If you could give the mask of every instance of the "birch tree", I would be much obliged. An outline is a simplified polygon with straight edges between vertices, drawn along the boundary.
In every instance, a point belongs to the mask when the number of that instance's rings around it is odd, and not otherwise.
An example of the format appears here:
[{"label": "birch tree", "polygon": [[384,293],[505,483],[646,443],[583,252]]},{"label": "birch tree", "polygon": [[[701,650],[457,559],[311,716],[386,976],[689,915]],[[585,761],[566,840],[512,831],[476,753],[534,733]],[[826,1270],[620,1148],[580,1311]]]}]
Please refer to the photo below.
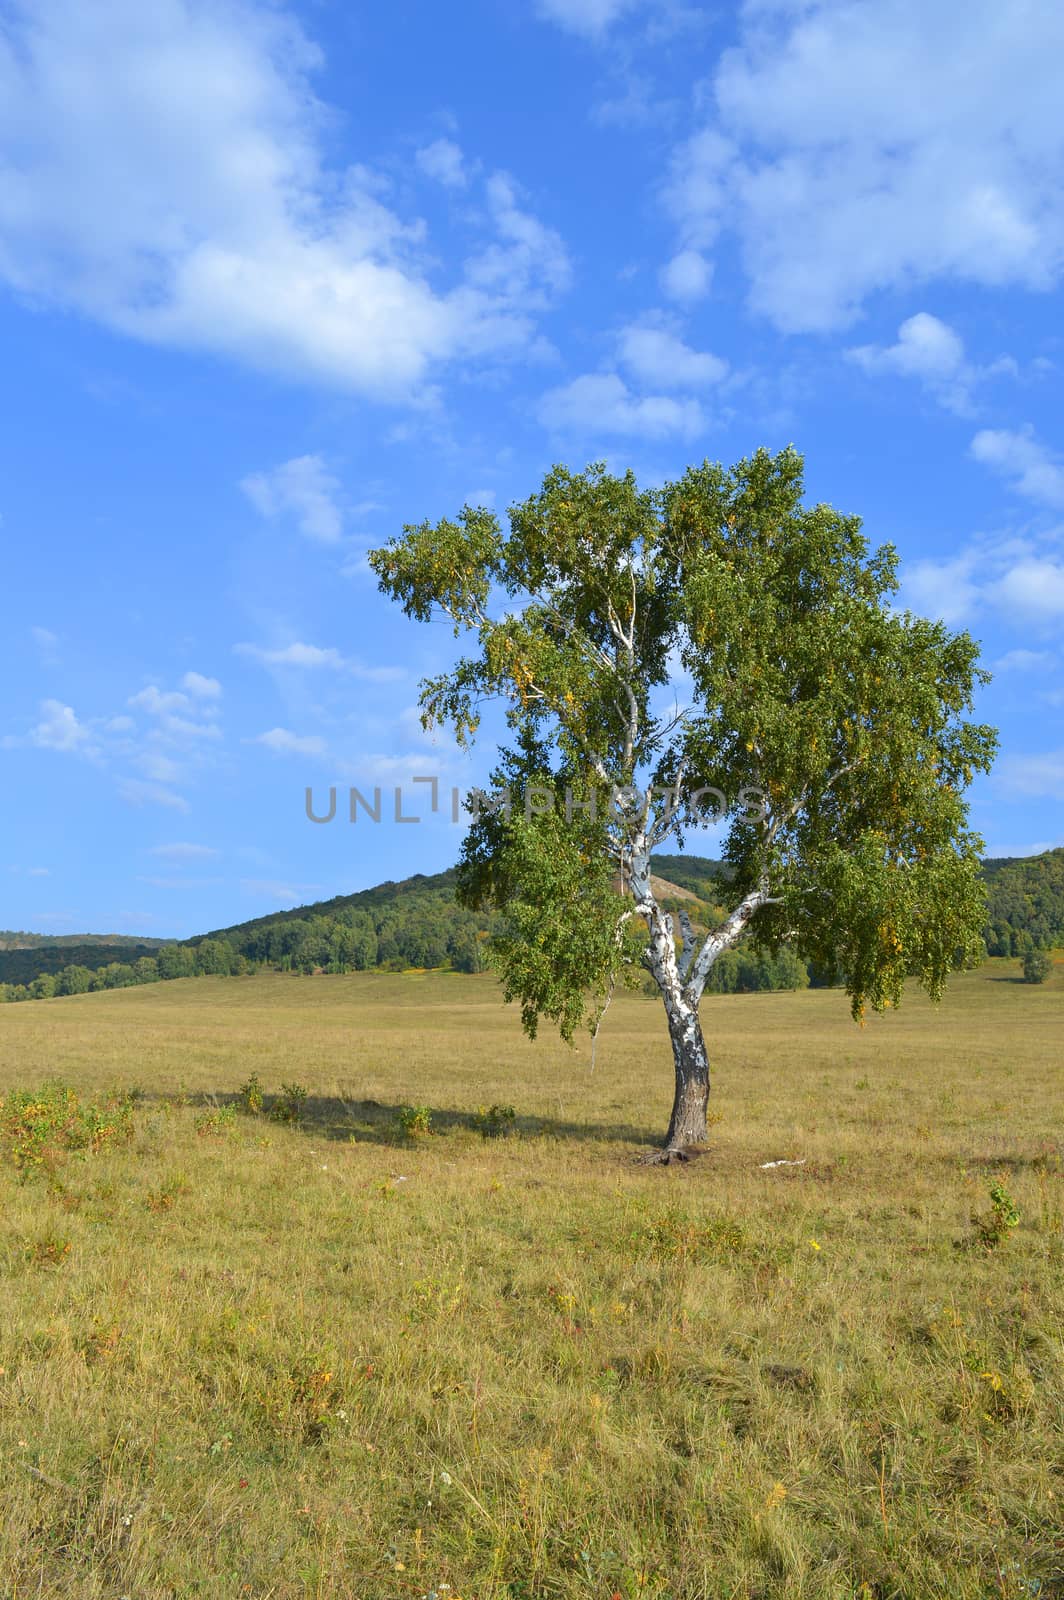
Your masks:
[{"label": "birch tree", "polygon": [[[729,469],[706,462],[661,488],[640,490],[633,475],[553,467],[537,493],[509,510],[506,528],[490,510],[466,506],[456,519],[410,526],[369,558],[382,590],[419,622],[443,616],[472,647],[450,670],[421,684],[422,721],[449,727],[463,746],[475,738],[485,704],[501,701],[512,736],[492,779],[512,803],[481,806],[472,817],[459,864],[459,893],[465,904],[502,909],[506,928],[493,949],[508,1000],[518,1000],[529,1035],[547,1017],[570,1042],[580,1027],[595,1029],[615,985],[652,978],[663,1002],[674,1069],[674,1103],[661,1158],[679,1158],[706,1139],[710,1071],[699,1006],[714,962],[746,936],[834,968],[842,977],[855,1017],[898,1003],[910,975],[938,999],[949,973],[978,956],[985,904],[978,869],[982,841],[969,830],[965,788],[994,758],[995,730],[965,720],[982,673],[973,639],[895,607],[897,557],[891,545],[870,549],[857,517],[803,502],[803,458],[790,448],[775,456],[763,451]],[[664,910],[652,877],[652,853],[706,821],[709,812],[723,829],[723,922],[697,937],[688,917]]]}]

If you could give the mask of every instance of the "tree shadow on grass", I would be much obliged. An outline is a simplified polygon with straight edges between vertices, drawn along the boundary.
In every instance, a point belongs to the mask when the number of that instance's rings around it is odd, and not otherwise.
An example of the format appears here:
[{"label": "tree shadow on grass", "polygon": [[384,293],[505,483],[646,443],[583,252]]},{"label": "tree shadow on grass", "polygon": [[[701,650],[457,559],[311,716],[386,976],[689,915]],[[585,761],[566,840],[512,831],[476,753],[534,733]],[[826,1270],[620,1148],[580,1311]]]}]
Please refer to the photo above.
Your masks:
[{"label": "tree shadow on grass", "polygon": [[[245,1113],[243,1097],[238,1093],[206,1091],[182,1096],[184,1102],[199,1109],[233,1107],[243,1112],[248,1123],[283,1125],[312,1136],[347,1143],[365,1143],[407,1150],[424,1141],[405,1136],[398,1119],[406,1104],[329,1096],[310,1096],[301,1104],[298,1116],[290,1121],[276,1115],[284,1095],[265,1095],[261,1112]],[[578,1143],[605,1142],[638,1145],[659,1145],[662,1132],[624,1123],[583,1122],[518,1114],[508,1132],[497,1136],[502,1141],[508,1138],[540,1138],[566,1140]],[[431,1135],[476,1134],[472,1112],[429,1106]],[[144,1095],[145,1100],[174,1101],[174,1095]],[[497,1142],[489,1137],[484,1143]]]}]

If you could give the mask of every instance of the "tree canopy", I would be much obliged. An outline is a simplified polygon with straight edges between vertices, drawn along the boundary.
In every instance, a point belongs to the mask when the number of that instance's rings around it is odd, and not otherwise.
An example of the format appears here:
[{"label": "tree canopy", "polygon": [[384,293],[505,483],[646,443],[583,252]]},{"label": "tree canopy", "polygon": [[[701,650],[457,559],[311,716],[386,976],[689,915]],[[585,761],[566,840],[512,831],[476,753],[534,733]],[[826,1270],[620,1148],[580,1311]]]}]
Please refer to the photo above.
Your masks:
[{"label": "tree canopy", "polygon": [[[729,469],[706,462],[659,488],[640,489],[633,474],[554,466],[535,495],[511,508],[506,528],[490,510],[466,506],[456,519],[413,525],[369,557],[382,589],[419,622],[442,613],[474,648],[422,687],[423,721],[449,726],[462,744],[475,737],[486,701],[502,701],[513,737],[492,779],[525,804],[480,808],[466,838],[458,884],[467,904],[504,906],[510,927],[495,944],[508,995],[519,1000],[530,1033],[546,1015],[570,1038],[581,1023],[594,1027],[612,983],[648,966],[663,992],[676,1059],[697,1046],[697,1007],[713,964],[755,924],[759,942],[838,968],[856,1013],[898,1002],[911,974],[936,998],[950,970],[980,954],[985,905],[978,874],[980,841],[969,829],[964,790],[994,758],[995,731],[966,719],[981,672],[973,639],[896,608],[897,558],[891,545],[870,549],[858,517],[803,502],[803,460],[790,448],[774,456],[762,450]],[[729,915],[701,941],[661,908],[650,885],[650,852],[700,823],[709,792],[723,826]]]}]

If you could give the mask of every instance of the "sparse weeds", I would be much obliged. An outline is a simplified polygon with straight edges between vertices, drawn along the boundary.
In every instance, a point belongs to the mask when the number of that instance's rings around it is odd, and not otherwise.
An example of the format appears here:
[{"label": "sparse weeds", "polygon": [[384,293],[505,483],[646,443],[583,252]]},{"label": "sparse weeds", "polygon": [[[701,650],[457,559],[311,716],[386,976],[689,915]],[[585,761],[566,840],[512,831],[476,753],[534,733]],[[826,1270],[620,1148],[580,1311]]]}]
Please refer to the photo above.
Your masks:
[{"label": "sparse weeds", "polygon": [[236,1112],[233,1106],[228,1105],[221,1107],[212,1107],[198,1114],[194,1121],[196,1134],[204,1138],[220,1138],[233,1130],[236,1124]]}]

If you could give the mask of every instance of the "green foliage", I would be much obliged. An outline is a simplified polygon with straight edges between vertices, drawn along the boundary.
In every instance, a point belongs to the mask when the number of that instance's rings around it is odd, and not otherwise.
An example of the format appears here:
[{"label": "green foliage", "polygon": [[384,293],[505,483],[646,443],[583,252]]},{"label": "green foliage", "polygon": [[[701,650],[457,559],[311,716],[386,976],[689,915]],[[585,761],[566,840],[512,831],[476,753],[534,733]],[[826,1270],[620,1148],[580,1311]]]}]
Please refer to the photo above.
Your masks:
[{"label": "green foliage", "polygon": [[1012,1230],[1018,1226],[1020,1218],[1015,1202],[1002,1181],[998,1180],[991,1185],[989,1191],[990,1208],[987,1212],[973,1215],[972,1220],[980,1240],[987,1248],[994,1248],[1006,1242]]},{"label": "green foliage", "polygon": [[431,1123],[432,1115],[429,1107],[408,1105],[401,1108],[396,1114],[395,1121],[398,1132],[406,1139],[415,1140],[427,1137],[432,1131]]},{"label": "green foliage", "polygon": [[135,1096],[116,1093],[84,1103],[74,1089],[59,1081],[53,1081],[36,1090],[14,1090],[0,1101],[0,1152],[24,1179],[44,1170],[51,1170],[69,1151],[97,1152],[109,1144],[127,1141],[131,1136]]},{"label": "green foliage", "polygon": [[489,1108],[481,1107],[471,1118],[471,1126],[485,1138],[497,1138],[507,1136],[514,1131],[516,1123],[516,1109],[511,1105],[494,1104]]},{"label": "green foliage", "polygon": [[1052,959],[1046,950],[1032,948],[1025,953],[1023,960],[1023,981],[1030,984],[1040,984],[1046,981],[1052,969]]},{"label": "green foliage", "polygon": [[809,985],[809,973],[806,965],[787,947],[774,951],[755,949],[743,949],[727,951],[719,957],[710,974],[707,991],[721,993],[746,993],[803,989]]},{"label": "green foliage", "polygon": [[[492,779],[499,786],[536,782],[557,793],[652,782],[673,789],[674,815],[662,801],[598,819],[481,811],[472,821],[459,870],[458,894],[464,906],[502,910],[506,925],[492,940],[492,955],[531,1035],[544,1015],[570,1040],[579,1026],[593,1027],[613,986],[643,962],[646,943],[615,880],[620,863],[697,823],[699,792],[712,785],[726,798],[724,871],[699,889],[717,898],[722,916],[756,901],[741,923],[770,954],[788,944],[800,960],[841,975],[856,1015],[897,1003],[909,975],[937,999],[948,973],[976,959],[986,916],[977,837],[968,830],[964,789],[995,755],[995,730],[964,720],[982,674],[972,638],[896,609],[897,557],[891,546],[870,549],[857,517],[802,503],[803,458],[789,448],[775,457],[762,450],[731,469],[705,462],[659,490],[640,491],[633,475],[553,467],[537,494],[510,509],[508,533],[491,514],[465,509],[457,521],[418,525],[369,556],[382,590],[418,621],[441,611],[474,646],[453,670],[421,686],[423,723],[449,725],[462,743],[474,736],[485,701],[502,701],[515,740]],[[674,660],[694,682],[694,705],[671,720],[651,715],[652,695],[666,683]]]},{"label": "green foliage", "polygon": [[303,1117],[309,1092],[304,1086],[294,1083],[283,1083],[281,1093],[269,1110],[270,1119],[279,1123],[298,1123]]},{"label": "green foliage", "polygon": [[244,1110],[250,1114],[258,1114],[263,1110],[264,1102],[264,1093],[257,1074],[253,1072],[240,1088],[239,1093]]}]

